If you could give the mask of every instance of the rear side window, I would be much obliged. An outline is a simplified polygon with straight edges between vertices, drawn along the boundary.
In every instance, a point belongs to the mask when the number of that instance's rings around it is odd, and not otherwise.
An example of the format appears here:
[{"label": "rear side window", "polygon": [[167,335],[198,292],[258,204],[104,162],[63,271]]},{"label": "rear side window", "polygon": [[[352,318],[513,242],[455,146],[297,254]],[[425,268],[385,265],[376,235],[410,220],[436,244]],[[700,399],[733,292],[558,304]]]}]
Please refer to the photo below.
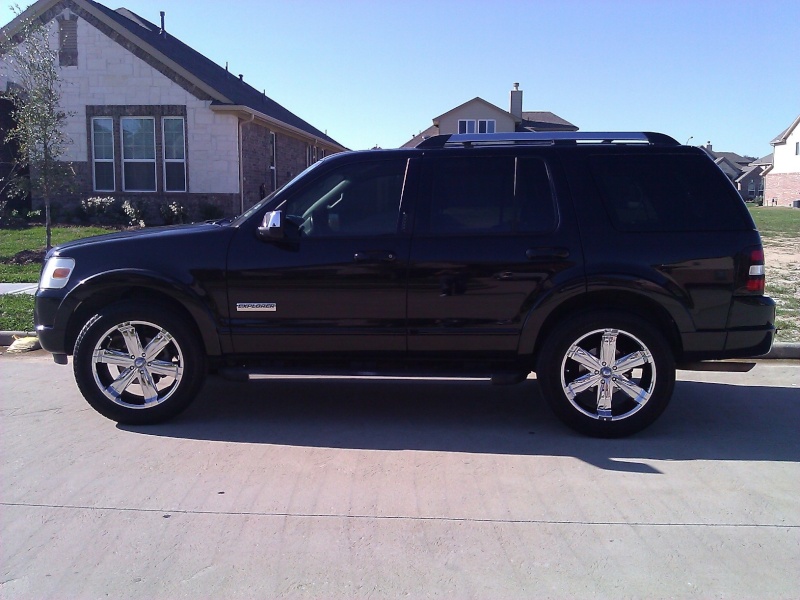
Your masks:
[{"label": "rear side window", "polygon": [[643,154],[639,155],[597,155],[590,157],[591,170],[608,214],[615,228],[624,231],[717,231],[746,229],[750,225],[742,202],[732,185],[713,163],[701,156],[688,155]]},{"label": "rear side window", "polygon": [[430,189],[430,204],[426,230],[439,234],[455,234],[501,232],[540,232],[552,230],[556,223],[556,214],[551,186],[546,165],[540,158],[470,156],[437,159],[429,163]]}]

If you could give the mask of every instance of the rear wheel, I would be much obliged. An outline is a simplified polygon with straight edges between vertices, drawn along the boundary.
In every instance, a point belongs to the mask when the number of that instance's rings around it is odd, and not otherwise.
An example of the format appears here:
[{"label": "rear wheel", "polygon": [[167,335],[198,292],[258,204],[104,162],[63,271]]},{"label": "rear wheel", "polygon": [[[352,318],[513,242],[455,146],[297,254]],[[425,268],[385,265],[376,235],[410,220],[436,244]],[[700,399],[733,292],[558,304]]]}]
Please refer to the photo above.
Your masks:
[{"label": "rear wheel", "polygon": [[621,437],[640,431],[656,420],[667,406],[672,394],[675,378],[675,364],[670,348],[659,331],[640,318],[615,312],[599,312],[581,315],[557,326],[547,339],[541,350],[537,372],[543,394],[556,415],[569,426],[584,434],[601,437]]},{"label": "rear wheel", "polygon": [[110,419],[126,424],[152,424],[172,418],[188,406],[202,387],[205,375],[205,357],[199,337],[186,319],[170,310],[127,303],[122,303],[105,309],[87,322],[77,339],[74,354],[74,370],[77,383],[86,400],[99,412]]}]

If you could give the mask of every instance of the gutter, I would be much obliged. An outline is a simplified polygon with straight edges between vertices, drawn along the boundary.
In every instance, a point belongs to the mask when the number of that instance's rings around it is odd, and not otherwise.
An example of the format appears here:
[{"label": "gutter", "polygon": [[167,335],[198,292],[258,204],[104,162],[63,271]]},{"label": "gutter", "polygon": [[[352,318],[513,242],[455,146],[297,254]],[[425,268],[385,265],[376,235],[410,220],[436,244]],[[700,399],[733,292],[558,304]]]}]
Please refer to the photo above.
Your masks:
[{"label": "gutter", "polygon": [[334,141],[323,140],[312,134],[306,131],[288,124],[256,110],[244,105],[233,105],[229,104],[221,105],[212,103],[209,107],[212,111],[222,113],[237,113],[240,119],[244,114],[250,117],[249,122],[255,119],[262,121],[296,137],[300,138],[304,141],[314,140],[315,142],[335,148],[341,151],[347,151],[348,149]]},{"label": "gutter", "polygon": [[240,199],[240,214],[244,213],[245,210],[244,205],[244,175],[243,152],[243,127],[245,124],[252,123],[255,119],[255,115],[251,113],[249,119],[245,120],[239,119],[238,124],[238,148]]}]

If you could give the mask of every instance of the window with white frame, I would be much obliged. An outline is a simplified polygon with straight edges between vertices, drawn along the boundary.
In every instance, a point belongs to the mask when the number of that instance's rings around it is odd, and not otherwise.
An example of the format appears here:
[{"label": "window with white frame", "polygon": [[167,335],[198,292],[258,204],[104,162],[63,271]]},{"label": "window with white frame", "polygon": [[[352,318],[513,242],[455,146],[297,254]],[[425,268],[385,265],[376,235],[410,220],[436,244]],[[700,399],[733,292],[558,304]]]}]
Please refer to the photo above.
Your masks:
[{"label": "window with white frame", "polygon": [[748,184],[748,196],[749,198],[753,198],[755,197],[756,189],[756,182],[752,179],[751,179]]},{"label": "window with white frame", "polygon": [[496,121],[492,119],[482,119],[478,121],[478,133],[495,133],[496,127]]},{"label": "window with white frame", "polygon": [[101,192],[113,192],[115,188],[113,118],[92,118],[92,142],[93,164],[93,190]]},{"label": "window with white frame", "polygon": [[121,117],[120,122],[122,137],[123,191],[132,191],[151,192],[156,191],[156,162],[155,139],[155,119],[151,117]]},{"label": "window with white frame", "polygon": [[185,144],[185,130],[183,117],[163,117],[162,122],[164,173],[164,191],[169,192],[186,192],[186,167]]},{"label": "window with white frame", "polygon": [[470,134],[476,132],[476,121],[473,119],[460,119],[458,122],[458,134]]}]

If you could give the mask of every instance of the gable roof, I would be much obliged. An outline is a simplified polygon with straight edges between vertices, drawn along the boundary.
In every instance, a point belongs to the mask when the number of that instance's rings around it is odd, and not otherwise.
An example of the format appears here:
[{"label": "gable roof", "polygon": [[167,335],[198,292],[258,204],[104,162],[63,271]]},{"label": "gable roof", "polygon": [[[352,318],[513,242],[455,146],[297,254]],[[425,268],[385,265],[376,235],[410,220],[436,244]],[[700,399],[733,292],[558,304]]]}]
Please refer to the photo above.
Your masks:
[{"label": "gable roof", "polygon": [[[212,109],[239,111],[255,115],[297,132],[343,149],[341,144],[290,111],[167,32],[162,32],[160,27],[125,8],[113,10],[93,0],[69,0],[66,4],[71,9],[84,10],[155,60],[185,79],[212,100]],[[43,14],[54,7],[60,0],[39,0],[3,29],[11,28],[25,18]]]},{"label": "gable roof", "polygon": [[753,157],[742,156],[733,152],[723,152],[715,151],[706,146],[700,146],[713,160],[717,161],[720,159],[725,159],[730,163],[740,168],[753,162],[757,158]]},{"label": "gable roof", "polygon": [[800,115],[798,115],[790,126],[770,142],[771,146],[781,145],[785,144],[788,138],[793,132],[800,124]]},{"label": "gable roof", "polygon": [[521,120],[510,113],[479,97],[476,97],[453,108],[433,119],[434,124],[438,124],[440,120],[454,112],[459,111],[468,105],[473,104],[480,104],[484,108],[486,108],[496,113],[509,118],[514,119],[515,123]]}]

